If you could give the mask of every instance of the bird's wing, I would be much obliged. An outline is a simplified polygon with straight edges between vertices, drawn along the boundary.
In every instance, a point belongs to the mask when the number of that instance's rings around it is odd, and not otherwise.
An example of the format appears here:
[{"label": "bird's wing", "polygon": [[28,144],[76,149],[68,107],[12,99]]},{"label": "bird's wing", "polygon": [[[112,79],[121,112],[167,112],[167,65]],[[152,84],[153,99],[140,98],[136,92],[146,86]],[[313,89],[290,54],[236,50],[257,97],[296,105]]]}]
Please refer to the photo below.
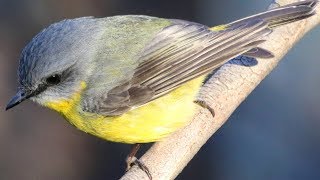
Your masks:
[{"label": "bird's wing", "polygon": [[128,77],[129,80],[122,84],[113,88],[97,100],[93,100],[96,106],[87,109],[90,111],[108,116],[113,116],[120,115],[134,108],[138,107],[164,95],[188,81],[205,74],[209,73],[223,64],[230,59],[242,54],[253,57],[269,58],[273,55],[266,50],[256,47],[264,41],[263,38],[272,31],[270,28],[305,18],[315,14],[315,8],[318,3],[318,0],[306,0],[285,6],[269,10],[263,13],[244,18],[226,25],[218,26],[210,29],[207,27],[199,24],[178,20],[172,20],[173,24],[161,30],[149,43],[139,55],[138,66],[135,70],[132,76]]},{"label": "bird's wing", "polygon": [[152,97],[149,101],[159,97],[178,87],[180,85],[190,80],[210,72],[223,64],[232,58],[248,51],[264,41],[262,38],[271,32],[264,21],[258,20],[235,26],[226,28],[225,30],[215,32],[210,30],[205,26],[196,24],[180,25],[171,26],[163,30],[145,49],[141,57],[142,62],[136,70],[130,84],[150,88],[154,93]]},{"label": "bird's wing", "polygon": [[133,108],[140,106],[166,94],[188,81],[205,74],[209,73],[223,64],[230,59],[239,55],[247,52],[253,56],[265,55],[266,52],[262,50],[253,51],[252,49],[265,40],[261,39],[271,32],[266,23],[261,20],[255,20],[234,26],[226,27],[222,30],[216,31],[212,31],[207,27],[199,24],[177,20],[173,20],[174,24],[167,27],[160,31],[144,49],[140,55],[138,60],[139,64],[132,78],[125,83],[110,90],[104,98],[100,98],[98,105],[90,109],[90,111],[108,116],[114,116],[123,114]]}]

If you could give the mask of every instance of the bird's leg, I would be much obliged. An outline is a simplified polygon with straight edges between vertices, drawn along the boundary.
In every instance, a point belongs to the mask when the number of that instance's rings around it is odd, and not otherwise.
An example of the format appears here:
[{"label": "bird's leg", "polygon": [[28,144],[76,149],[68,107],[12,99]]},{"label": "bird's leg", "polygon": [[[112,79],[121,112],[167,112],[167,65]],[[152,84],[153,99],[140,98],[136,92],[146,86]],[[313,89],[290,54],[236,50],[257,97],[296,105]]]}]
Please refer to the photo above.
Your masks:
[{"label": "bird's leg", "polygon": [[127,166],[126,171],[127,171],[134,165],[136,165],[147,174],[150,180],[152,180],[152,177],[150,173],[148,168],[144,165],[144,163],[140,161],[140,160],[135,157],[135,156],[139,149],[141,145],[142,144],[134,144],[134,145],[131,150],[131,151],[126,160]]},{"label": "bird's leg", "polygon": [[128,171],[131,167],[133,163],[134,165],[134,162],[138,160],[137,159],[135,156],[138,151],[140,148],[141,144],[134,144],[131,150],[129,155],[128,156],[126,160],[127,166],[126,171]]},{"label": "bird's leg", "polygon": [[193,102],[199,105],[204,108],[208,109],[214,118],[215,114],[214,109],[209,106],[208,103],[204,102],[206,101],[200,100],[196,100]]}]

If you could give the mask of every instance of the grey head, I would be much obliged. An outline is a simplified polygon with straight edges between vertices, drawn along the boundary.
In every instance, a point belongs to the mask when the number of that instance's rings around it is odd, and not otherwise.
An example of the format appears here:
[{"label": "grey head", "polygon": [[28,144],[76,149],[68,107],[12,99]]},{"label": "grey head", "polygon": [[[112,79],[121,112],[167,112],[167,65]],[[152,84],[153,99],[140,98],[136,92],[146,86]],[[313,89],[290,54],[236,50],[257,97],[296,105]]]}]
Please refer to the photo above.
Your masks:
[{"label": "grey head", "polygon": [[[86,72],[89,73],[90,69],[86,65],[90,63],[94,52],[89,50],[92,49],[94,42],[98,37],[100,30],[99,26],[100,22],[96,19],[88,17],[69,20],[64,20],[49,26],[34,37],[26,46],[23,50],[20,59],[18,74],[18,79],[19,85],[17,94],[11,99],[6,108],[6,109],[10,109],[24,100],[29,98],[41,104],[45,103],[47,101],[56,100],[60,98],[67,98],[78,89],[80,84],[86,77]],[[81,63],[77,63],[80,61],[84,61]]]}]

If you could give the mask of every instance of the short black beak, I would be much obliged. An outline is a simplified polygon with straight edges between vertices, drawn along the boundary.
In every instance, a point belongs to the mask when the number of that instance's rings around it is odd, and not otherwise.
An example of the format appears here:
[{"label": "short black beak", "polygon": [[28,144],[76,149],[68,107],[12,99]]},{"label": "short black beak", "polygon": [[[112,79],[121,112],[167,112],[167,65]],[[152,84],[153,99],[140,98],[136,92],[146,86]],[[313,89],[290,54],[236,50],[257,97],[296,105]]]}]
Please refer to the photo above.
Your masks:
[{"label": "short black beak", "polygon": [[30,97],[31,95],[31,93],[27,93],[22,90],[19,90],[16,94],[9,102],[6,107],[6,110],[10,109],[19,104],[23,101]]}]

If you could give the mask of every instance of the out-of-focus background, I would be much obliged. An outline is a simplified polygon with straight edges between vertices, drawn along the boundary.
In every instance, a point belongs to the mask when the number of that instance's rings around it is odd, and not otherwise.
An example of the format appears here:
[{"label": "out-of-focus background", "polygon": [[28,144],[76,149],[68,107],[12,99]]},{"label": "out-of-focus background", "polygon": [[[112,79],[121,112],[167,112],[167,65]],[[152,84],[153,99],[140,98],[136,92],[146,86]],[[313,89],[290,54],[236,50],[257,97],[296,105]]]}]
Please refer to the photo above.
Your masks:
[{"label": "out-of-focus background", "polygon": [[[70,125],[56,113],[29,102],[25,102],[10,111],[4,112],[5,104],[15,92],[17,83],[16,72],[20,51],[31,38],[43,28],[52,23],[67,18],[73,18],[83,16],[92,16],[101,17],[124,14],[143,14],[162,17],[184,19],[210,25],[225,23],[266,9],[272,0],[228,0],[224,1],[202,0],[178,0],[174,1],[166,0],[158,1],[142,0],[136,1],[130,0],[0,0],[0,163],[0,179],[6,180],[33,179],[43,179],[50,180],[61,179],[65,180],[108,179],[117,179],[123,174],[125,167],[124,161],[130,149],[129,145],[110,143],[81,132]],[[320,61],[318,55],[320,44],[320,27],[310,33],[300,42],[296,45],[278,66],[242,104],[223,127],[206,144],[177,179],[185,179],[262,180],[279,179],[283,180],[320,179],[320,69]]]}]

